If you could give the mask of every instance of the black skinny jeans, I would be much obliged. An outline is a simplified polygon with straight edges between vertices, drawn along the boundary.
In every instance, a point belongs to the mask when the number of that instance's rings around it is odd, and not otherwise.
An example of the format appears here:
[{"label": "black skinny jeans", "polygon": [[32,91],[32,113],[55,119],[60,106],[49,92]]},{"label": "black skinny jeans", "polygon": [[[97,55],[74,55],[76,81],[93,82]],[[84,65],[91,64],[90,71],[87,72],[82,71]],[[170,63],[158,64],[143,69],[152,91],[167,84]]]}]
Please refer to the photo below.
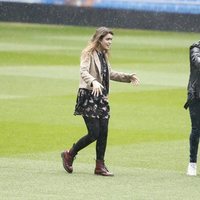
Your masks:
[{"label": "black skinny jeans", "polygon": [[197,162],[197,158],[199,142],[200,132],[200,102],[199,100],[195,100],[189,107],[191,122],[191,126],[190,143],[190,162]]},{"label": "black skinny jeans", "polygon": [[75,155],[82,149],[84,148],[93,142],[96,141],[96,159],[99,160],[104,160],[105,153],[107,144],[108,126],[109,120],[110,119],[94,118],[83,117],[88,131],[88,134],[79,139],[74,145],[72,149],[72,153]]}]

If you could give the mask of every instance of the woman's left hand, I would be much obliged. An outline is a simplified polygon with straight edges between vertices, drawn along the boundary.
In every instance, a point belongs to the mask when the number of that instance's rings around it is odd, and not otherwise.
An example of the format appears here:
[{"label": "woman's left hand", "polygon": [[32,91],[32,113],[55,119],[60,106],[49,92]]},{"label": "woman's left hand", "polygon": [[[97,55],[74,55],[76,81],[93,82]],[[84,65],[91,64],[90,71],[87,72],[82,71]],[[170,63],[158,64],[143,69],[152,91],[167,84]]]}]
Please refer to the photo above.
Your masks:
[{"label": "woman's left hand", "polygon": [[136,73],[135,75],[134,73],[130,75],[130,80],[133,85],[139,85],[140,83],[139,79],[136,75]]}]

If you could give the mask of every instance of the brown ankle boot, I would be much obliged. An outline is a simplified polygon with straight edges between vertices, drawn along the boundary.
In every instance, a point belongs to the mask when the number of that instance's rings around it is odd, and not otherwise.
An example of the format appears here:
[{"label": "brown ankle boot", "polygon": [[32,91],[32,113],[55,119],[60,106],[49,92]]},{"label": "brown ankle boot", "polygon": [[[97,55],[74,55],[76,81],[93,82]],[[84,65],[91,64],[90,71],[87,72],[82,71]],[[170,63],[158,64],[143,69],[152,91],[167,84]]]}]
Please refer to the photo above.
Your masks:
[{"label": "brown ankle boot", "polygon": [[96,160],[96,166],[94,172],[94,174],[98,175],[107,176],[114,176],[114,174],[110,172],[109,172],[104,163],[104,160]]},{"label": "brown ankle boot", "polygon": [[74,159],[74,155],[73,157],[70,153],[70,151],[66,151],[68,150],[65,151],[61,153],[61,157],[63,162],[63,166],[65,170],[69,173],[72,173],[73,171],[73,167],[72,166]]}]

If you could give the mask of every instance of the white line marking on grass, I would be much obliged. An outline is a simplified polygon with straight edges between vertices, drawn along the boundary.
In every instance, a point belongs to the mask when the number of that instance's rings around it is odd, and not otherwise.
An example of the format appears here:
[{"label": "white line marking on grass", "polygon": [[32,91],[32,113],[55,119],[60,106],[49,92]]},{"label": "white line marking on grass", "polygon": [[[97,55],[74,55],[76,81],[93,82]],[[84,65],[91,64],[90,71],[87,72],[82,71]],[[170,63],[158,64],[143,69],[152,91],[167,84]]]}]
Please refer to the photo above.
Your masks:
[{"label": "white line marking on grass", "polygon": [[57,79],[74,80],[78,80],[79,76],[79,66],[69,66],[63,67],[65,66],[55,66],[51,67],[37,66],[19,67],[15,67],[11,66],[13,67],[1,67],[0,70],[0,75],[22,76],[33,77],[48,78]]},{"label": "white line marking on grass", "polygon": [[[136,75],[139,77],[141,85],[160,86],[180,87],[187,87],[188,79],[188,74],[186,73],[180,72],[162,71],[156,71],[150,70],[152,71],[146,70],[137,70]],[[126,69],[117,69],[117,71],[124,71],[129,73],[130,71],[131,70],[127,71]]]},{"label": "white line marking on grass", "polygon": [[[17,66],[13,66],[1,67],[0,70],[0,75],[21,76],[33,77],[48,78],[56,79],[73,80],[78,80],[79,78],[79,66],[72,65],[70,66],[50,66],[52,67],[46,66],[48,67],[42,66],[22,66],[24,67]],[[187,87],[188,77],[187,73],[173,72],[153,71],[137,70],[137,74],[140,79],[141,85],[160,86],[181,87]],[[116,71],[128,71],[126,70],[116,69],[118,70]]]},{"label": "white line marking on grass", "polygon": [[186,87],[187,85],[188,79],[188,75],[184,73],[176,72],[178,73],[165,72],[161,72],[153,71],[149,72],[145,71],[139,71],[138,73],[141,78],[141,83],[146,85],[150,85],[165,86]]},{"label": "white line marking on grass", "polygon": [[69,41],[71,42],[72,40],[77,41],[81,40],[82,41],[86,41],[88,40],[88,36],[81,36],[80,38],[80,35],[76,36],[71,35],[69,36],[70,35],[62,36],[41,36],[41,35],[34,38],[40,39],[44,40],[42,39],[53,41],[51,40],[59,41],[57,40],[64,41]]},{"label": "white line marking on grass", "polygon": [[9,95],[3,94],[0,94],[0,99],[16,99],[25,98],[25,96]]},{"label": "white line marking on grass", "polygon": [[36,52],[40,51],[59,50],[67,50],[68,48],[61,46],[44,45],[38,44],[39,45],[31,44],[20,44],[14,43],[16,44],[10,43],[2,43],[1,41],[0,51],[32,51],[30,52],[34,51],[38,51]]}]

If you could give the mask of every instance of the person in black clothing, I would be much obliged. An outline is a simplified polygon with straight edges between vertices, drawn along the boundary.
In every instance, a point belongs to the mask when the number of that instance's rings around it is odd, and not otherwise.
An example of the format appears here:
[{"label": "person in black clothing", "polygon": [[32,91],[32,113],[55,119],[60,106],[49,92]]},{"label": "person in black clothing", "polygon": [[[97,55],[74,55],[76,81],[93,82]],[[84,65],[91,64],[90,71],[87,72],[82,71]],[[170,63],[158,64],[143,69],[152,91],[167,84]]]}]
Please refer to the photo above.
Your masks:
[{"label": "person in black clothing", "polygon": [[87,146],[96,140],[96,165],[94,173],[98,175],[107,176],[113,176],[113,173],[109,172],[105,165],[104,160],[107,143],[108,127],[110,115],[110,109],[108,100],[109,90],[109,81],[110,79],[115,81],[131,83],[135,85],[139,83],[138,79],[135,74],[129,74],[121,72],[117,72],[112,70],[108,61],[108,53],[112,42],[113,36],[113,32],[109,28],[103,27],[99,27],[96,31],[88,45],[82,52],[81,56],[80,69],[80,80],[78,93],[76,103],[74,115],[81,115],[83,118],[87,128],[88,133],[77,141],[70,150],[67,150],[61,153],[64,168],[68,173],[72,173],[73,169],[72,165],[75,157],[79,151]]},{"label": "person in black clothing", "polygon": [[190,48],[190,76],[187,91],[188,89],[188,96],[187,101],[184,106],[186,110],[189,106],[190,117],[191,119],[191,123],[190,144],[190,159],[187,171],[187,175],[194,176],[198,175],[197,174],[197,158],[199,142],[200,132],[200,41],[198,42],[193,44]]}]

